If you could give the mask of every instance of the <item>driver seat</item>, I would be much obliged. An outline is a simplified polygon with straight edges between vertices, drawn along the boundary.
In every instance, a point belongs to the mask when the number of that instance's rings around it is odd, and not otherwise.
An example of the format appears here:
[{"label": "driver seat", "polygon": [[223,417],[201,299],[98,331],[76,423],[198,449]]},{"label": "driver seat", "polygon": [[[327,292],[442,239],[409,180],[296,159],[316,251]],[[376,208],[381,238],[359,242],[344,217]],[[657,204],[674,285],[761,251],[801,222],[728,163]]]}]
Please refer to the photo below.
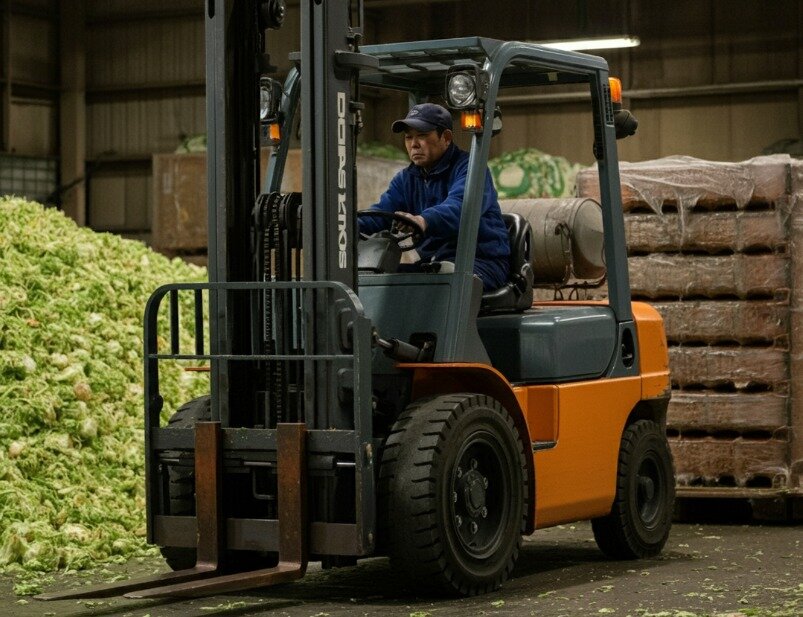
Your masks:
[{"label": "driver seat", "polygon": [[498,289],[483,294],[481,300],[480,315],[492,313],[521,312],[531,307],[533,299],[534,272],[531,263],[532,228],[529,222],[521,215],[514,213],[503,212],[502,217],[507,227],[510,247],[510,273],[508,282]]}]

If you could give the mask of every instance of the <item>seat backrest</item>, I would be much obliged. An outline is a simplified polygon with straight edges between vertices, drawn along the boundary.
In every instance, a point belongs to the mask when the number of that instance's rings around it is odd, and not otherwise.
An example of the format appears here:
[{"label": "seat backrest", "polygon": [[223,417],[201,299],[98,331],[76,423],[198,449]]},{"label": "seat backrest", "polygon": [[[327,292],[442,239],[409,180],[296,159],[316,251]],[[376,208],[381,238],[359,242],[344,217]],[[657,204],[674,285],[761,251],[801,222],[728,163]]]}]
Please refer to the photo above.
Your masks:
[{"label": "seat backrest", "polygon": [[513,312],[526,310],[532,305],[533,295],[533,283],[534,277],[531,262],[532,240],[532,231],[530,223],[522,216],[516,213],[503,212],[502,217],[507,227],[510,247],[510,273],[508,282],[500,288],[483,294],[480,313]]},{"label": "seat backrest", "polygon": [[510,255],[511,275],[521,273],[522,268],[531,263],[532,234],[531,225],[521,215],[514,213],[503,213],[502,217],[507,227],[510,246]]}]

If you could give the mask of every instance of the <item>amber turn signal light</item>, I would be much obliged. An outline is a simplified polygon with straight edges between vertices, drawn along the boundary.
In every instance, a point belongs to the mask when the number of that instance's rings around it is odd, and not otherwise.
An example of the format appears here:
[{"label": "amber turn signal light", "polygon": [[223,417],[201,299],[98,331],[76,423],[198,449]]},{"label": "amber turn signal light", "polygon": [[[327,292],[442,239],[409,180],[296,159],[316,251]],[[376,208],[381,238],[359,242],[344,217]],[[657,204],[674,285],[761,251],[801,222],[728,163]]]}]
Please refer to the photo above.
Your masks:
[{"label": "amber turn signal light", "polygon": [[272,123],[268,125],[269,129],[269,138],[272,143],[276,144],[281,141],[281,129],[279,123]]},{"label": "amber turn signal light", "polygon": [[616,104],[621,105],[622,103],[622,87],[621,80],[615,77],[609,77],[609,83],[611,95],[611,102],[616,105]]},{"label": "amber turn signal light", "polygon": [[478,111],[466,111],[461,114],[461,127],[463,130],[477,132],[482,131],[482,114]]}]

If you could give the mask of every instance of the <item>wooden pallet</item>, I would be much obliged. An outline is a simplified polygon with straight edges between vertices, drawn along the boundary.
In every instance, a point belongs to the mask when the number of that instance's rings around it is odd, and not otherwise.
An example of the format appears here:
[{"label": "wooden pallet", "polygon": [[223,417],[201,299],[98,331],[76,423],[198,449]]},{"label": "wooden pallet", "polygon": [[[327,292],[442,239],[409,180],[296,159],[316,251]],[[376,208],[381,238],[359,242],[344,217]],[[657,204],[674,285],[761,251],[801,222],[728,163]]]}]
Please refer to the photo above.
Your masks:
[{"label": "wooden pallet", "polygon": [[[711,163],[682,157],[621,166],[621,187],[633,298],[653,303],[665,319],[673,387],[667,419],[678,475],[678,495],[697,499],[729,497],[778,505],[784,512],[792,494],[799,503],[803,494],[803,163],[777,156],[762,157],[741,163]],[[599,198],[596,169],[588,169],[578,176],[579,196]]]},{"label": "wooden pallet", "polygon": [[784,216],[775,209],[758,212],[731,212],[689,213],[683,216],[676,214],[661,215],[640,213],[628,215],[625,219],[625,228],[628,250],[632,253],[643,253],[691,251],[715,253],[766,250],[777,250],[786,246],[787,238]]},{"label": "wooden pallet", "polygon": [[785,302],[757,300],[735,301],[704,301],[665,302],[652,302],[663,318],[667,338],[670,344],[687,343],[737,343],[741,344],[772,343],[784,346],[788,345],[789,326],[789,305]]},{"label": "wooden pallet", "polygon": [[676,476],[676,481],[679,486],[753,486],[757,488],[786,488],[789,481],[788,452],[788,442],[784,439],[764,439],[760,440],[739,438],[726,440],[709,437],[698,439],[682,439],[669,437],[670,445],[673,454]]},{"label": "wooden pallet", "polygon": [[782,393],[769,392],[751,393],[738,392],[682,391],[673,391],[667,414],[667,426],[670,432],[677,433],[680,438],[689,435],[699,436],[702,432],[713,435],[727,433],[748,434],[765,433],[769,435],[785,430],[788,422],[788,413],[789,395]]},{"label": "wooden pallet", "polygon": [[737,390],[753,389],[757,387],[763,387],[783,391],[788,387],[789,374],[788,370],[789,354],[785,350],[774,348],[701,346],[697,347],[684,347],[677,346],[669,348],[671,380],[674,387],[702,386],[708,388],[732,387]]},{"label": "wooden pallet", "polygon": [[737,254],[726,256],[704,256],[655,253],[646,256],[632,257],[628,260],[629,264],[631,290],[634,297],[653,299],[710,298],[724,297],[745,299],[753,297],[771,298],[788,288],[788,259],[780,254],[754,255]]}]

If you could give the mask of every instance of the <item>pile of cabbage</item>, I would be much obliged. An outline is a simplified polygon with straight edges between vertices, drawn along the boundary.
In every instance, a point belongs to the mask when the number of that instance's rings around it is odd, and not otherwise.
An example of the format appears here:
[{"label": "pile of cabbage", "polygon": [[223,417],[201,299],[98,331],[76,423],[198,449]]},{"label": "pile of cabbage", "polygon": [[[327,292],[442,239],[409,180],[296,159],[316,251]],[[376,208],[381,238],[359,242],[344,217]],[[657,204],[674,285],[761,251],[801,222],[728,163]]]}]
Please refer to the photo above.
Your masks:
[{"label": "pile of cabbage", "polygon": [[[60,212],[16,198],[0,198],[0,573],[18,573],[84,569],[107,561],[121,561],[146,552],[144,506],[143,390],[142,316],[147,298],[161,283],[206,281],[206,270],[153,252],[142,243],[78,227]],[[160,376],[166,415],[182,403],[208,391],[208,376],[166,364]]]},{"label": "pile of cabbage", "polygon": [[524,148],[502,154],[488,162],[500,199],[529,198],[566,197],[575,195],[576,177],[582,166],[572,163],[563,157],[550,155],[533,148]]}]

